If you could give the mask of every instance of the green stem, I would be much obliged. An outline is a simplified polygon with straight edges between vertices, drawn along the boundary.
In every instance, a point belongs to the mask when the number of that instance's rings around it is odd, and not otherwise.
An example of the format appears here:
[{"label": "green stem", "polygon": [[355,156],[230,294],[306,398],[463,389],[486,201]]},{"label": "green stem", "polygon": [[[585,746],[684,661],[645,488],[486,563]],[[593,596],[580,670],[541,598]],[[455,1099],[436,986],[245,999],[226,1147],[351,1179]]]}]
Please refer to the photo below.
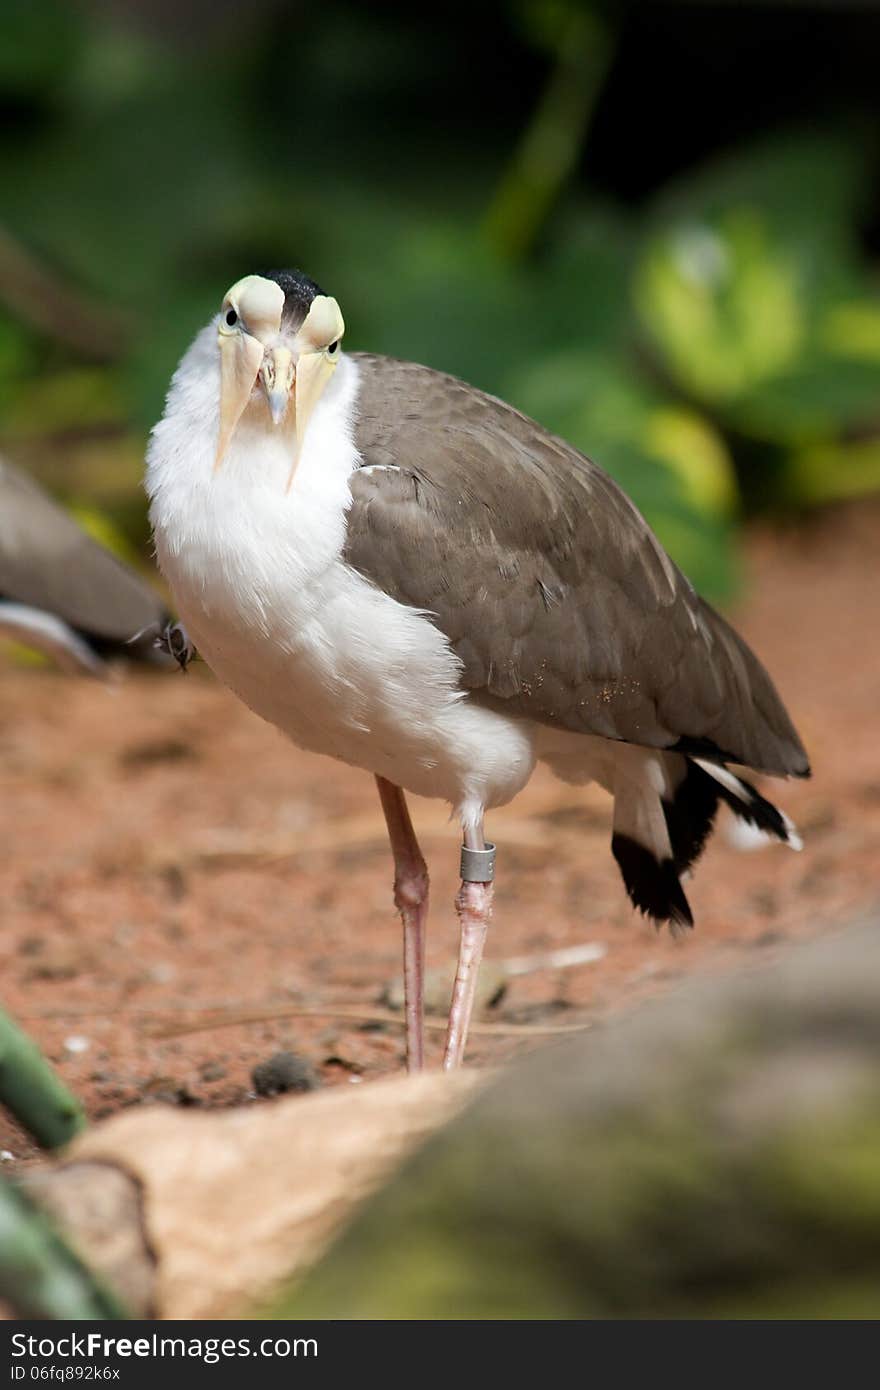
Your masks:
[{"label": "green stem", "polygon": [[85,1125],[85,1117],[79,1103],[55,1074],[35,1045],[4,1012],[0,1009],[0,1103],[6,1106],[21,1125],[45,1148],[57,1148],[69,1142]]},{"label": "green stem", "polygon": [[526,259],[562,189],[574,171],[614,48],[608,30],[594,13],[576,9],[569,17],[558,45],[556,66],[537,109],[497,189],[484,221],[484,234],[494,251],[510,261]]},{"label": "green stem", "polygon": [[21,1191],[0,1180],[0,1295],[18,1317],[41,1319],[88,1320],[126,1318],[125,1309],[55,1232],[45,1217]]}]

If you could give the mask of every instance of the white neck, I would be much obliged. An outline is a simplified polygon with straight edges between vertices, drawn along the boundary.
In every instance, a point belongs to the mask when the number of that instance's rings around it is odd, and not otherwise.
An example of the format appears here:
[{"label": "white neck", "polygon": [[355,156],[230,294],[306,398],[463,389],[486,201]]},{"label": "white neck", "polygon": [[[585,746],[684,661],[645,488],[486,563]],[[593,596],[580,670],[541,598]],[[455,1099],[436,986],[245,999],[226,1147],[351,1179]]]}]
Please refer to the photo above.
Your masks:
[{"label": "white neck", "polygon": [[359,460],[352,434],[359,375],[357,364],[344,355],[313,412],[295,474],[290,484],[294,452],[293,426],[273,427],[264,402],[256,397],[244,413],[222,464],[215,469],[220,383],[216,330],[212,324],[198,336],[173,376],[163,417],[153,431],[147,453],[146,485],[159,564],[173,587],[180,609],[220,571],[239,578],[241,586],[258,590],[274,569],[286,571],[291,582],[303,582],[340,556],[345,537],[345,514],[352,500],[347,481]]}]

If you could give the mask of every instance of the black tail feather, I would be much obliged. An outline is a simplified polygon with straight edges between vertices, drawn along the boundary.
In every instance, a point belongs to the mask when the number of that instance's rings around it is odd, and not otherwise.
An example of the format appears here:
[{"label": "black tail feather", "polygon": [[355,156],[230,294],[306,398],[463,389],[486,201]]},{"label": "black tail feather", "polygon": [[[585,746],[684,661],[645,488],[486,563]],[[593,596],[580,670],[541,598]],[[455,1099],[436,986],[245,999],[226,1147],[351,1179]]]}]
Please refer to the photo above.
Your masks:
[{"label": "black tail feather", "polygon": [[652,852],[627,835],[615,833],[612,838],[612,851],[620,869],[628,894],[635,908],[659,922],[670,922],[674,927],[693,927],[693,915],[679,880],[673,859],[658,860]]},{"label": "black tail feather", "polygon": [[737,776],[736,780],[746,795],[741,797],[718,783],[718,791],[721,798],[738,817],[785,842],[789,841],[789,826],[782,814],[775,806],[760,794],[752,784]]},{"label": "black tail feather", "polygon": [[612,849],[634,907],[658,922],[669,921],[673,927],[693,926],[693,917],[678,876],[691,867],[702,851],[712,829],[719,805],[723,801],[740,818],[796,848],[801,847],[796,832],[787,818],[749,783],[719,764],[719,772],[726,780],[720,781],[696,762],[687,758],[684,775],[670,798],[660,798],[672,855],[662,859],[630,835],[618,831],[613,834]]},{"label": "black tail feather", "polygon": [[676,870],[679,874],[689,868],[700,855],[711,831],[723,791],[711,776],[688,758],[686,762],[686,772],[671,800],[661,799]]},{"label": "black tail feather", "polygon": [[785,842],[793,843],[790,824],[779,810],[758,792],[754,786],[737,775],[725,771],[736,784],[735,790],[719,781],[688,758],[685,775],[677,787],[671,800],[663,799],[662,803],[676,870],[680,873],[689,868],[700,855],[712,829],[719,803],[723,801],[738,817]]}]

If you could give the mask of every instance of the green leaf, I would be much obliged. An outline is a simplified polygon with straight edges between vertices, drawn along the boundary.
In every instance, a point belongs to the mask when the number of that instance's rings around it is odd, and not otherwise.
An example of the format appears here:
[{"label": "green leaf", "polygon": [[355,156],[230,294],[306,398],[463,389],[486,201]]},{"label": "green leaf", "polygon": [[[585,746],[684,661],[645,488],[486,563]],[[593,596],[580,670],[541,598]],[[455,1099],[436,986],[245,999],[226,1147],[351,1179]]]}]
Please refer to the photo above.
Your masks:
[{"label": "green leaf", "polygon": [[832,437],[841,431],[875,423],[880,417],[880,394],[877,365],[815,353],[805,356],[788,371],[760,384],[729,409],[727,419],[742,433],[771,442],[799,447],[807,442]]},{"label": "green leaf", "polygon": [[691,395],[714,405],[726,405],[743,397],[750,389],[796,364],[807,343],[808,323],[802,306],[809,270],[797,247],[775,241],[771,227],[758,209],[740,208],[728,212],[715,223],[685,223],[662,234],[649,245],[635,282],[636,302],[642,321],[675,380]]},{"label": "green leaf", "polygon": [[800,505],[817,505],[854,498],[880,492],[880,437],[862,441],[846,443],[823,443],[793,453],[787,462],[780,483],[781,500]]},{"label": "green leaf", "polygon": [[860,300],[836,303],[825,314],[820,330],[823,347],[830,355],[853,361],[866,362],[876,367],[880,365],[880,299],[866,297]]},{"label": "green leaf", "polygon": [[[799,450],[875,424],[878,417],[877,369],[880,364],[880,302],[869,285],[853,236],[861,160],[850,142],[801,135],[768,142],[693,177],[657,206],[634,279],[634,299],[639,319],[663,375],[692,401],[699,403],[742,439],[783,450]],[[780,496],[779,478],[766,477],[766,497]],[[794,472],[784,485],[793,486]]]}]

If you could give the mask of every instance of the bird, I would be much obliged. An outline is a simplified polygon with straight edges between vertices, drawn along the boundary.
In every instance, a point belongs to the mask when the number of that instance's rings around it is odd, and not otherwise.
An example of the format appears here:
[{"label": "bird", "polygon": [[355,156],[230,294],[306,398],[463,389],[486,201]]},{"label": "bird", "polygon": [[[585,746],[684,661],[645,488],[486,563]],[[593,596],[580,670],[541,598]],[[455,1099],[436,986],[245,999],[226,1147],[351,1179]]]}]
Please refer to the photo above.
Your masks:
[{"label": "bird", "polygon": [[64,670],[105,678],[110,658],[122,658],[163,663],[162,644],[174,625],[159,596],[146,581],[94,539],[29,476],[0,457],[0,634],[48,655]]},{"label": "bird", "polygon": [[805,749],[765,668],[727,621],[696,593],[629,498],[594,461],[507,403],[438,370],[385,356],[341,350],[345,324],[337,301],[300,270],[248,274],[233,285],[179,363],[148,445],[145,478],[156,552],[189,639],[214,672],[245,704],[303,749],[328,755],[375,776],[394,861],[394,900],[402,920],[407,1067],[424,1066],[422,1002],[429,881],[405,794],[445,799],[461,823],[460,941],[443,1060],[445,1070],[461,1066],[493,902],[496,848],[485,836],[485,815],[515,798],[541,762],[568,784],[598,783],[613,796],[611,848],[634,909],[676,931],[694,924],[681,879],[702,851],[720,804],[794,849],[801,846],[794,825],[741,772],[804,778],[810,771]]}]

